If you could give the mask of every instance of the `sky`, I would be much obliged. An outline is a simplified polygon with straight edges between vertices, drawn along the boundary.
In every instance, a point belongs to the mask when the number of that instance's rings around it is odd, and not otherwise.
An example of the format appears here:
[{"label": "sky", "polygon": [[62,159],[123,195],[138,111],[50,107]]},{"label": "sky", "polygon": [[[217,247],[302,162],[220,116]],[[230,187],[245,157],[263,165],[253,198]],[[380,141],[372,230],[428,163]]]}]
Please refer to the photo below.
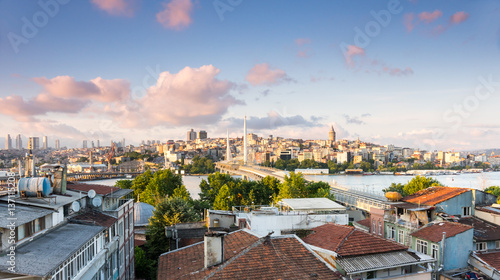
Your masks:
[{"label": "sky", "polygon": [[141,0],[0,0],[0,145],[4,146],[4,135],[48,136],[50,147],[59,138],[61,146],[81,147],[83,140],[105,142],[126,138],[126,144],[138,145],[143,140],[186,139],[187,130],[206,130],[209,137],[241,137],[243,133],[243,117],[247,116],[248,131],[265,137],[269,135],[305,139],[327,139],[332,124],[339,139],[360,140],[385,145],[390,144],[427,150],[467,150],[499,147],[500,127],[498,106],[500,102],[500,2],[495,0],[457,1],[391,0],[386,1],[186,0],[147,1]]}]

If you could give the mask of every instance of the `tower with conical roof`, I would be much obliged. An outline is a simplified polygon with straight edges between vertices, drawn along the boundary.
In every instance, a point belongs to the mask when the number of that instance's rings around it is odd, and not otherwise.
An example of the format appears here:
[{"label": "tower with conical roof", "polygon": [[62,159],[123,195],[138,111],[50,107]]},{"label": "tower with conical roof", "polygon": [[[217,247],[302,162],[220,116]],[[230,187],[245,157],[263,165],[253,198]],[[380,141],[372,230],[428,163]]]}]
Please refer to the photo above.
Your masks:
[{"label": "tower with conical roof", "polygon": [[331,129],[329,133],[329,141],[335,142],[336,140],[336,131],[335,133],[334,129],[332,124]]}]

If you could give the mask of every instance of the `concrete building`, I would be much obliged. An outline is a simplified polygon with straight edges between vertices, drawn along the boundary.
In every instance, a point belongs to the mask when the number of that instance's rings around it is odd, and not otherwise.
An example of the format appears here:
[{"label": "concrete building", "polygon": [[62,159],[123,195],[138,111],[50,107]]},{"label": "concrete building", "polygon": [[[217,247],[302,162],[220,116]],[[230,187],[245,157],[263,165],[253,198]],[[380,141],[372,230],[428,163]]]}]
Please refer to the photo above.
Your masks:
[{"label": "concrete building", "polygon": [[12,149],[12,140],[10,136],[10,134],[7,134],[5,142],[5,149],[8,150]]},{"label": "concrete building", "polygon": [[22,150],[23,146],[22,143],[22,139],[20,134],[19,133],[16,137],[16,149],[21,150]]},{"label": "concrete building", "polygon": [[55,141],[55,149],[58,150],[60,149],[60,141],[61,140],[57,139]]},{"label": "concrete building", "polygon": [[[86,184],[73,184],[60,181],[61,185],[54,185],[54,192],[43,198],[33,197],[0,197],[0,227],[3,252],[0,256],[0,279],[16,279],[52,280],[67,279],[134,279],[133,212],[133,200],[129,195],[134,191],[105,186]],[[14,228],[8,218],[12,218],[8,210],[13,200],[15,204]],[[10,262],[15,255],[14,269]]]},{"label": "concrete building", "polygon": [[32,150],[38,150],[40,148],[39,137],[30,137],[29,139],[28,148]]},{"label": "concrete building", "polygon": [[87,142],[87,140],[83,140],[82,147],[82,148],[86,149],[88,147]]},{"label": "concrete building", "polygon": [[197,134],[196,136],[196,132],[192,129],[191,130],[187,132],[187,141],[192,141],[196,140]]},{"label": "concrete building", "polygon": [[43,144],[42,149],[44,150],[48,149],[48,140],[47,136],[43,136]]},{"label": "concrete building", "polygon": [[198,133],[198,137],[196,138],[201,139],[207,139],[207,132],[203,130],[200,130]]}]

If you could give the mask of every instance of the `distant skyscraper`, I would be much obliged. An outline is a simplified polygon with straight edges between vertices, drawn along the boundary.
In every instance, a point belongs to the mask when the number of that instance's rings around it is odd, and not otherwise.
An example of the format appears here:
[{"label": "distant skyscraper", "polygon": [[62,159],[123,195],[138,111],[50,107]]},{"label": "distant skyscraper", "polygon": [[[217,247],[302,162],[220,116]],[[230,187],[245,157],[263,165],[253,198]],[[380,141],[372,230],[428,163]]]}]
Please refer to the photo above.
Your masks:
[{"label": "distant skyscraper", "polygon": [[336,140],[336,131],[335,133],[334,129],[332,124],[331,129],[329,133],[329,140],[335,142]]},{"label": "distant skyscraper", "polygon": [[230,161],[232,160],[232,156],[230,147],[230,143],[229,134],[227,130],[227,142],[226,157],[226,161]]},{"label": "distant skyscraper", "polygon": [[247,134],[246,117],[245,115],[244,120],[244,165],[248,164],[247,163]]},{"label": "distant skyscraper", "polygon": [[87,140],[83,140],[82,148],[87,148]]},{"label": "distant skyscraper", "polygon": [[100,148],[100,141],[98,138],[97,143],[97,148]]},{"label": "distant skyscraper", "polygon": [[12,149],[12,140],[9,133],[8,135],[7,133],[5,145],[5,149],[9,150]]},{"label": "distant skyscraper", "polygon": [[121,145],[124,149],[125,145],[125,138],[123,138],[121,142]]},{"label": "distant skyscraper", "polygon": [[207,139],[207,132],[203,130],[202,130],[198,132],[198,138],[201,139]]},{"label": "distant skyscraper", "polygon": [[187,141],[191,141],[195,140],[197,136],[195,131],[192,128],[191,130],[187,132]]},{"label": "distant skyscraper", "polygon": [[48,149],[48,140],[47,136],[43,136],[43,148],[44,150]]},{"label": "distant skyscraper", "polygon": [[95,148],[94,141],[92,139],[91,143],[91,147],[94,148]]},{"label": "distant skyscraper", "polygon": [[40,148],[39,137],[31,137],[32,141],[32,149],[34,150],[38,150]]},{"label": "distant skyscraper", "polygon": [[21,150],[23,148],[21,135],[19,133],[16,138],[16,149]]},{"label": "distant skyscraper", "polygon": [[60,141],[61,140],[57,139],[55,141],[55,149],[58,150],[60,149]]}]

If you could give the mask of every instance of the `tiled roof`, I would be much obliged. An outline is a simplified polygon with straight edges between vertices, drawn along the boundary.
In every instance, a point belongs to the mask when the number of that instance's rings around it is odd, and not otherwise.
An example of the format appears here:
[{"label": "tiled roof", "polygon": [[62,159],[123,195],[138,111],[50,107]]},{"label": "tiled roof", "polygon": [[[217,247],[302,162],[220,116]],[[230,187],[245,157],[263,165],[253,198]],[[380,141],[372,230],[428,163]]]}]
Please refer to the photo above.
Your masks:
[{"label": "tiled roof", "polygon": [[430,187],[426,189],[420,191],[412,195],[404,197],[402,201],[418,204],[427,205],[431,205],[433,206],[437,204],[452,198],[468,191],[471,189],[463,188],[458,188],[448,187],[436,186],[434,187]]},{"label": "tiled roof", "polygon": [[70,222],[75,223],[87,224],[94,225],[99,225],[108,228],[116,222],[118,220],[114,217],[97,211],[88,211],[75,216],[70,218]]},{"label": "tiled roof", "polygon": [[472,216],[463,217],[458,220],[459,223],[471,226],[474,228],[474,239],[478,241],[487,241],[500,240],[500,226],[483,220]]},{"label": "tiled roof", "polygon": [[159,260],[158,279],[268,279],[339,279],[334,272],[295,236],[285,236],[265,238],[259,238],[243,229],[226,235],[224,239],[224,256],[225,260],[222,264],[206,269],[204,267],[204,242],[202,242],[161,255]]},{"label": "tiled roof", "polygon": [[443,236],[443,232],[446,232],[446,238],[452,237],[456,235],[464,232],[468,230],[472,229],[472,227],[467,225],[462,224],[453,222],[447,222],[443,221],[438,223],[428,224],[427,226],[420,229],[411,234],[412,236],[423,239],[428,240],[432,242],[437,242],[441,241]]},{"label": "tiled roof", "polygon": [[364,226],[370,228],[371,224],[371,222],[370,218],[366,218],[368,219],[365,219],[355,222],[362,226]]},{"label": "tiled roof", "polygon": [[103,185],[94,184],[76,183],[72,183],[68,182],[67,185],[67,189],[69,189],[77,191],[87,192],[91,190],[92,189],[98,194],[103,195],[107,195],[117,191],[121,190],[120,188]]},{"label": "tiled roof", "polygon": [[329,223],[312,229],[313,233],[302,239],[308,244],[335,252],[342,257],[363,255],[390,252],[394,251],[407,250],[407,247],[395,242],[379,237],[375,235],[358,230],[352,227],[333,224]]},{"label": "tiled roof", "polygon": [[489,252],[475,252],[475,255],[482,260],[497,270],[500,270],[500,251],[491,251]]}]

